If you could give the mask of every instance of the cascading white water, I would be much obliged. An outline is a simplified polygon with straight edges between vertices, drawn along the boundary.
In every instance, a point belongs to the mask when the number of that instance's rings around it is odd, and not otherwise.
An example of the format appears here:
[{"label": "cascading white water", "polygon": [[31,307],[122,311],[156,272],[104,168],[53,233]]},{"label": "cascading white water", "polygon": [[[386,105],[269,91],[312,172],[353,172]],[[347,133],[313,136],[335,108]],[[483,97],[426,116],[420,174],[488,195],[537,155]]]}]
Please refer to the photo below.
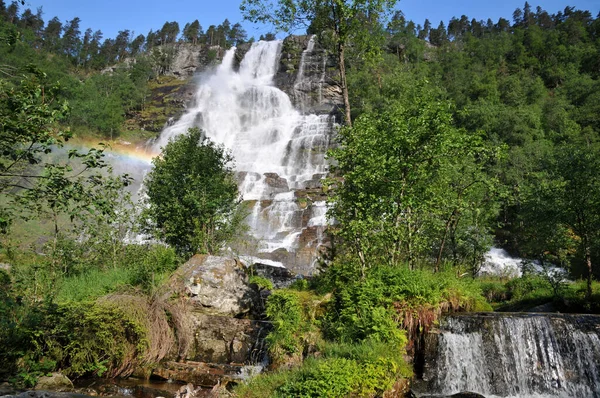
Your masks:
[{"label": "cascading white water", "polygon": [[600,397],[600,317],[592,315],[495,314],[494,314],[448,316],[441,326],[435,363],[424,375],[424,379],[430,379],[428,393],[451,394],[467,391],[479,393],[487,397]]},{"label": "cascading white water", "polygon": [[505,250],[497,247],[492,247],[485,255],[485,261],[479,271],[479,276],[498,276],[512,278],[523,276],[523,268],[526,268],[528,272],[546,276],[556,280],[568,280],[568,273],[564,268],[557,267],[552,264],[543,264],[536,260],[529,260],[513,257]]},{"label": "cascading white water", "polygon": [[[294,108],[287,94],[272,85],[273,78],[277,70],[281,41],[255,42],[240,63],[239,72],[234,69],[235,48],[226,52],[222,63],[212,74],[201,81],[192,107],[176,122],[164,130],[152,149],[157,153],[172,138],[187,131],[190,127],[199,126],[210,139],[223,145],[232,152],[240,183],[240,191],[244,201],[255,201],[249,223],[252,234],[260,241],[259,251],[268,252],[282,248],[292,253],[298,246],[298,237],[306,226],[306,219],[311,220],[311,226],[324,225],[323,204],[314,206],[316,214],[305,214],[296,201],[295,190],[313,187],[328,172],[325,157],[334,120],[328,115],[303,114]],[[303,55],[296,81],[296,85],[302,85],[304,78],[304,59]]]}]

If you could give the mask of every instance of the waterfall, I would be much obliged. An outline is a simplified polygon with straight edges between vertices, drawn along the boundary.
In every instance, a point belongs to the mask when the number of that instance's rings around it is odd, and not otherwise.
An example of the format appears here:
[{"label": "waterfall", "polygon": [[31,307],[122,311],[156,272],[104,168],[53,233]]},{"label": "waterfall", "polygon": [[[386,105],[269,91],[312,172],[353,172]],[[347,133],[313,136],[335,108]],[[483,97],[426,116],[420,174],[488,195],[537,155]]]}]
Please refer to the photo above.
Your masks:
[{"label": "waterfall", "polygon": [[426,393],[451,394],[466,391],[475,392],[486,396],[513,397],[600,397],[600,317],[595,315],[527,314],[474,314],[450,316],[443,321],[436,342],[429,347],[423,377]]},{"label": "waterfall", "polygon": [[[258,252],[269,253],[283,249],[288,253],[293,253],[309,246],[318,246],[319,242],[308,241],[300,238],[305,230],[317,227],[316,240],[320,241],[325,223],[324,212],[324,202],[320,201],[314,205],[302,206],[298,203],[299,191],[318,187],[328,170],[325,158],[334,124],[333,116],[311,114],[295,109],[288,95],[273,85],[273,78],[277,71],[281,46],[281,41],[254,42],[242,61],[237,72],[234,67],[235,47],[226,52],[221,65],[211,74],[201,79],[193,104],[180,119],[165,129],[152,149],[157,153],[174,137],[185,132],[191,127],[197,126],[203,130],[208,138],[230,150],[235,160],[235,167],[243,200],[251,202],[252,210],[248,221],[252,234],[259,242]],[[303,52],[295,85],[300,88],[309,86],[305,71],[306,56],[314,45],[314,36],[309,42],[309,48]],[[301,268],[302,273],[311,273],[309,259]],[[294,264],[299,264],[294,257]]]}]

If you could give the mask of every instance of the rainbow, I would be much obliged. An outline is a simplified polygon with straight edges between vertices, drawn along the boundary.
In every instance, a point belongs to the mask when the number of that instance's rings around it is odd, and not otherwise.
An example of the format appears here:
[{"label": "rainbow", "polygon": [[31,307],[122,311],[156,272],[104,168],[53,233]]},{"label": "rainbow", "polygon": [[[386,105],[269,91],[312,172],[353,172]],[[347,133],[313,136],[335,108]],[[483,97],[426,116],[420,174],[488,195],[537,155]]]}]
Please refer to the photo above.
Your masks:
[{"label": "rainbow", "polygon": [[[122,161],[126,161],[151,165],[152,160],[160,153],[151,152],[145,149],[127,142],[119,141],[101,141],[107,145],[105,152],[107,158],[115,158]],[[77,139],[69,141],[68,145],[73,146],[82,150],[88,150],[92,148],[101,148],[100,142],[89,139]]]},{"label": "rainbow", "polygon": [[159,155],[155,153],[151,153],[143,149],[138,148],[134,147],[122,146],[121,146],[107,148],[106,152],[108,156],[113,155],[113,156],[126,158],[127,160],[150,164],[155,157]]}]

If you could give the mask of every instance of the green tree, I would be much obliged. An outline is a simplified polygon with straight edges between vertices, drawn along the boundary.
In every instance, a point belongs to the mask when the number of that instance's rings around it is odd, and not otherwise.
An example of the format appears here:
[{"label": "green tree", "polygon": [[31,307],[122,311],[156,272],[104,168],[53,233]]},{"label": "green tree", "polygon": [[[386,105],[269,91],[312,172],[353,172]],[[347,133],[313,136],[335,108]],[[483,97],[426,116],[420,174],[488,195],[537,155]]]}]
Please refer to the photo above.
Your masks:
[{"label": "green tree", "polygon": [[373,46],[381,36],[380,30],[372,25],[378,25],[382,16],[396,4],[397,0],[243,0],[240,7],[245,19],[255,22],[270,23],[280,30],[291,32],[300,25],[310,27],[311,31],[320,33],[325,32],[332,35],[334,52],[337,56],[340,79],[339,84],[343,95],[345,111],[345,124],[352,126],[350,103],[346,73],[346,49],[351,44],[358,47],[365,47],[372,51],[378,51],[377,47]]},{"label": "green tree", "polygon": [[[439,99],[440,94],[427,82],[416,83],[408,77],[396,76],[405,83],[395,86],[402,95],[389,95],[392,99],[379,110],[365,113],[357,118],[353,127],[340,130],[340,146],[330,153],[342,182],[333,181],[330,214],[337,223],[334,232],[359,259],[363,275],[367,268],[375,264],[387,263],[393,266],[406,262],[412,267],[437,256],[436,269],[445,252],[446,242],[451,239],[456,247],[458,237],[472,232],[471,238],[481,239],[476,234],[489,235],[489,225],[495,214],[493,209],[488,209],[494,183],[484,173],[485,164],[495,153],[484,148],[479,135],[471,135],[453,125],[450,103]],[[470,228],[479,221],[479,228]],[[453,247],[451,252],[456,253],[458,249]]]},{"label": "green tree", "polygon": [[[556,148],[554,157],[547,159],[544,166],[530,182],[524,206],[527,216],[526,221],[533,223],[540,221],[543,227],[542,236],[547,238],[542,249],[556,251],[561,249],[566,250],[574,243],[578,244],[580,257],[586,267],[587,285],[587,299],[590,300],[592,292],[591,285],[594,271],[593,260],[593,248],[599,237],[600,225],[600,146],[596,144],[567,144]],[[556,241],[561,243],[563,247],[556,247]]]},{"label": "green tree", "polygon": [[48,22],[44,31],[44,47],[51,51],[57,51],[60,47],[60,36],[63,29],[63,26],[58,17],[54,17]]},{"label": "green tree", "polygon": [[222,148],[204,137],[201,130],[192,127],[187,134],[181,135],[169,142],[163,150],[161,155],[153,160],[153,170],[146,176],[145,183],[148,207],[143,216],[151,221],[150,228],[158,238],[173,246],[179,254],[188,256],[197,252],[206,253],[213,253],[220,249],[223,242],[232,236],[233,230],[237,225],[235,214],[238,206],[238,191],[231,164],[233,157]]},{"label": "green tree", "polygon": [[198,43],[198,39],[203,35],[203,31],[201,25],[197,19],[190,23],[186,24],[183,30],[183,36],[186,41],[195,45]]},{"label": "green tree", "polygon": [[0,193],[4,207],[0,209],[0,224],[5,231],[13,218],[17,216],[23,218],[38,214],[49,212],[53,217],[56,237],[58,233],[57,218],[59,214],[67,214],[71,220],[82,219],[87,214],[111,214],[113,210],[110,201],[106,200],[106,188],[118,190],[129,183],[129,178],[119,179],[107,178],[105,172],[110,170],[104,159],[103,149],[91,149],[86,154],[75,150],[63,151],[65,155],[59,150],[70,136],[70,132],[61,129],[58,122],[63,120],[70,111],[66,102],[55,101],[59,86],[47,84],[47,78],[44,73],[31,66],[30,73],[18,86],[11,86],[6,82],[0,81]]}]

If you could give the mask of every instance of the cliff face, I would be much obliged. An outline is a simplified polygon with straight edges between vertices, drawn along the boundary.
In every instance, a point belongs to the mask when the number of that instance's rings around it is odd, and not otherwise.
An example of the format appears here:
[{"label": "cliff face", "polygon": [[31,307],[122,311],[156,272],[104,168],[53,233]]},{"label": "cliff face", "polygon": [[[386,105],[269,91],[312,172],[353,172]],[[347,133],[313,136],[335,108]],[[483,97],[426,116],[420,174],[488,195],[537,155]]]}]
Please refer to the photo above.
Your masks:
[{"label": "cliff face", "polygon": [[335,59],[320,44],[316,36],[312,35],[290,36],[283,41],[278,71],[274,78],[274,84],[288,95],[297,109],[306,114],[330,114],[340,116],[343,105],[343,99],[341,90],[337,83],[339,76]]}]

